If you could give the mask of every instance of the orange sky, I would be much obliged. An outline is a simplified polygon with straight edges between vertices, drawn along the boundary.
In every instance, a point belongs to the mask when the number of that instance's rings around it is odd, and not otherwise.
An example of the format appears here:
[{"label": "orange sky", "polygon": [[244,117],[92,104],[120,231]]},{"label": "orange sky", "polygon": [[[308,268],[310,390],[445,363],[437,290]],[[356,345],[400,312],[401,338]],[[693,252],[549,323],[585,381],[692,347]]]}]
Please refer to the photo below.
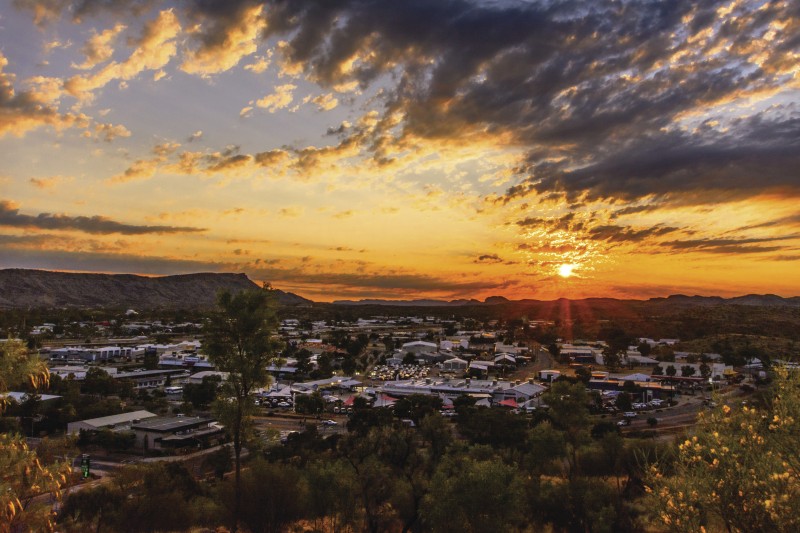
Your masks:
[{"label": "orange sky", "polygon": [[206,271],[239,272],[318,301],[366,298],[576,298],[598,296],[644,298],[678,293],[729,296],[751,293],[800,294],[800,141],[798,15],[791,2],[632,3],[623,11],[614,2],[580,3],[449,1],[321,2],[93,2],[0,0],[0,151],[0,266],[157,275]]}]

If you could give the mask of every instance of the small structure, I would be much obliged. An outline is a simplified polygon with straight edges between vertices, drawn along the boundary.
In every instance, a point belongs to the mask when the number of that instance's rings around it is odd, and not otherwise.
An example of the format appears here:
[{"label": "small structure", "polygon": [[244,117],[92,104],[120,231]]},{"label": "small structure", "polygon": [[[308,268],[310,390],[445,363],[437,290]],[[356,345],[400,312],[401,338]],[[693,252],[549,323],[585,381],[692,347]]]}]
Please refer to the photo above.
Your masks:
[{"label": "small structure", "polygon": [[551,370],[541,370],[539,373],[539,379],[543,381],[552,382],[561,377],[561,372],[558,370],[549,369]]},{"label": "small structure", "polygon": [[467,361],[456,357],[452,359],[445,361],[442,365],[442,370],[452,372],[462,372],[466,370],[469,364]]},{"label": "small structure", "polygon": [[132,424],[131,428],[135,434],[135,446],[143,451],[185,447],[189,446],[201,448],[207,445],[214,439],[221,437],[224,431],[213,419],[200,417],[182,417],[159,417],[151,418]]},{"label": "small structure", "polygon": [[132,424],[150,418],[158,416],[148,411],[141,410],[132,412],[68,423],[67,428],[67,433],[71,435],[78,434],[81,430],[88,431],[98,431],[104,429],[120,430],[129,429]]}]

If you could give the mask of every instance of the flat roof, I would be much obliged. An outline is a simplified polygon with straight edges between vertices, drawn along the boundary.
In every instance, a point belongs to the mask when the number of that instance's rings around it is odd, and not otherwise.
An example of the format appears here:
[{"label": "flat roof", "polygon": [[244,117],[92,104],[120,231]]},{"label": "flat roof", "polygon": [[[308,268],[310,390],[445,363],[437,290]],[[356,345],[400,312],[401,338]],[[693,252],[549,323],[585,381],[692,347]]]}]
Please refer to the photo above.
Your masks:
[{"label": "flat roof", "polygon": [[80,421],[81,423],[98,427],[103,427],[120,424],[129,423],[135,420],[156,417],[157,415],[153,413],[143,410],[131,412]]},{"label": "flat roof", "polygon": [[149,377],[163,375],[173,375],[177,373],[181,373],[185,370],[162,369],[157,370],[144,370],[136,372],[127,372],[123,373],[111,374],[113,378],[126,378]]},{"label": "flat roof", "polygon": [[191,417],[158,417],[145,420],[131,426],[134,429],[139,429],[147,431],[164,432],[172,432],[198,426],[204,424],[208,424],[214,421],[212,418]]}]

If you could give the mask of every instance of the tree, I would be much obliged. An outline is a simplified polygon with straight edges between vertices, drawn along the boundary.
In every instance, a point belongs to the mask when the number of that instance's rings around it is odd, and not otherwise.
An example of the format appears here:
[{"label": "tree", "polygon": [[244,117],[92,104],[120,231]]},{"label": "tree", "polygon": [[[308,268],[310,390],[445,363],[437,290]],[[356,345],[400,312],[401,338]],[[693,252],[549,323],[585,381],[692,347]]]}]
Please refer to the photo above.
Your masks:
[{"label": "tree", "polygon": [[207,408],[216,398],[221,379],[219,375],[204,376],[200,384],[194,384],[188,383],[183,385],[183,396],[185,400],[191,403],[194,408],[201,409]]},{"label": "tree", "polygon": [[677,369],[674,365],[670,365],[668,366],[667,366],[665,371],[666,375],[670,377],[674,377],[677,373]]},{"label": "tree", "polygon": [[685,365],[681,367],[681,375],[684,377],[690,377],[694,375],[696,371],[694,367],[689,365]]},{"label": "tree", "polygon": [[320,413],[324,410],[325,402],[319,391],[315,391],[309,395],[299,394],[295,395],[295,411],[302,414],[315,415]]},{"label": "tree", "polygon": [[649,356],[652,350],[652,346],[646,342],[642,342],[637,346],[637,350],[642,356],[647,357]]},{"label": "tree", "polygon": [[422,511],[424,521],[432,531],[447,532],[459,532],[470,531],[476,533],[517,530],[524,520],[524,486],[516,468],[505,464],[497,458],[478,458],[453,456],[445,458],[431,480],[431,488],[424,500]]},{"label": "tree", "polygon": [[[305,487],[301,473],[297,468],[287,465],[271,464],[258,458],[249,465],[242,479],[244,489],[240,512],[242,523],[252,532],[277,533],[285,531],[288,524],[302,517],[305,510]],[[272,487],[277,490],[265,490],[265,487]]]},{"label": "tree", "polygon": [[[52,507],[49,502],[35,501],[37,495],[49,493],[56,499],[60,498],[60,490],[66,484],[69,468],[67,463],[43,465],[35,452],[29,449],[24,439],[17,435],[0,434],[0,531],[51,531],[53,527],[53,516]],[[49,373],[46,366],[37,358],[31,358],[21,342],[9,341],[0,344],[0,392],[7,392],[9,388],[27,386],[34,390],[46,387],[49,381]],[[8,405],[7,397],[0,397],[0,415],[4,412]]]},{"label": "tree", "polygon": [[146,350],[144,354],[143,365],[146,370],[153,370],[157,368],[159,362],[159,358],[155,350]]},{"label": "tree", "polygon": [[555,427],[563,431],[570,455],[570,478],[572,478],[578,468],[577,449],[588,440],[588,427],[589,415],[587,403],[588,399],[583,383],[571,384],[559,381],[554,384],[544,398],[550,407],[549,412]]},{"label": "tree", "polygon": [[206,351],[218,370],[229,373],[228,379],[224,382],[222,399],[216,402],[218,415],[233,439],[235,476],[234,493],[233,529],[236,530],[241,506],[241,453],[246,432],[249,427],[254,404],[252,396],[255,389],[266,384],[269,378],[266,368],[274,359],[280,344],[273,336],[278,327],[275,309],[275,298],[271,288],[266,286],[259,290],[243,291],[233,295],[229,292],[222,292],[218,297],[219,310],[210,321],[207,328]]}]

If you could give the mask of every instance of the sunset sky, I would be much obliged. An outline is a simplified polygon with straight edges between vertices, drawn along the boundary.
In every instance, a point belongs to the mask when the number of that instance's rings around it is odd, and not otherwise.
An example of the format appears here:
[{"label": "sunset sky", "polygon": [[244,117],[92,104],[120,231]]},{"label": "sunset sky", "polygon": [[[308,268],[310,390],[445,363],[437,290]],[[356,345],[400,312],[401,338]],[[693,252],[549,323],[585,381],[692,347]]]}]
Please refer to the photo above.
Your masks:
[{"label": "sunset sky", "polygon": [[317,301],[365,298],[574,298],[591,297],[647,298],[678,293],[729,296],[753,293],[800,295],[800,1],[721,1],[285,0],[121,1],[99,0],[0,0],[0,267],[159,275],[198,272],[240,272]]}]

